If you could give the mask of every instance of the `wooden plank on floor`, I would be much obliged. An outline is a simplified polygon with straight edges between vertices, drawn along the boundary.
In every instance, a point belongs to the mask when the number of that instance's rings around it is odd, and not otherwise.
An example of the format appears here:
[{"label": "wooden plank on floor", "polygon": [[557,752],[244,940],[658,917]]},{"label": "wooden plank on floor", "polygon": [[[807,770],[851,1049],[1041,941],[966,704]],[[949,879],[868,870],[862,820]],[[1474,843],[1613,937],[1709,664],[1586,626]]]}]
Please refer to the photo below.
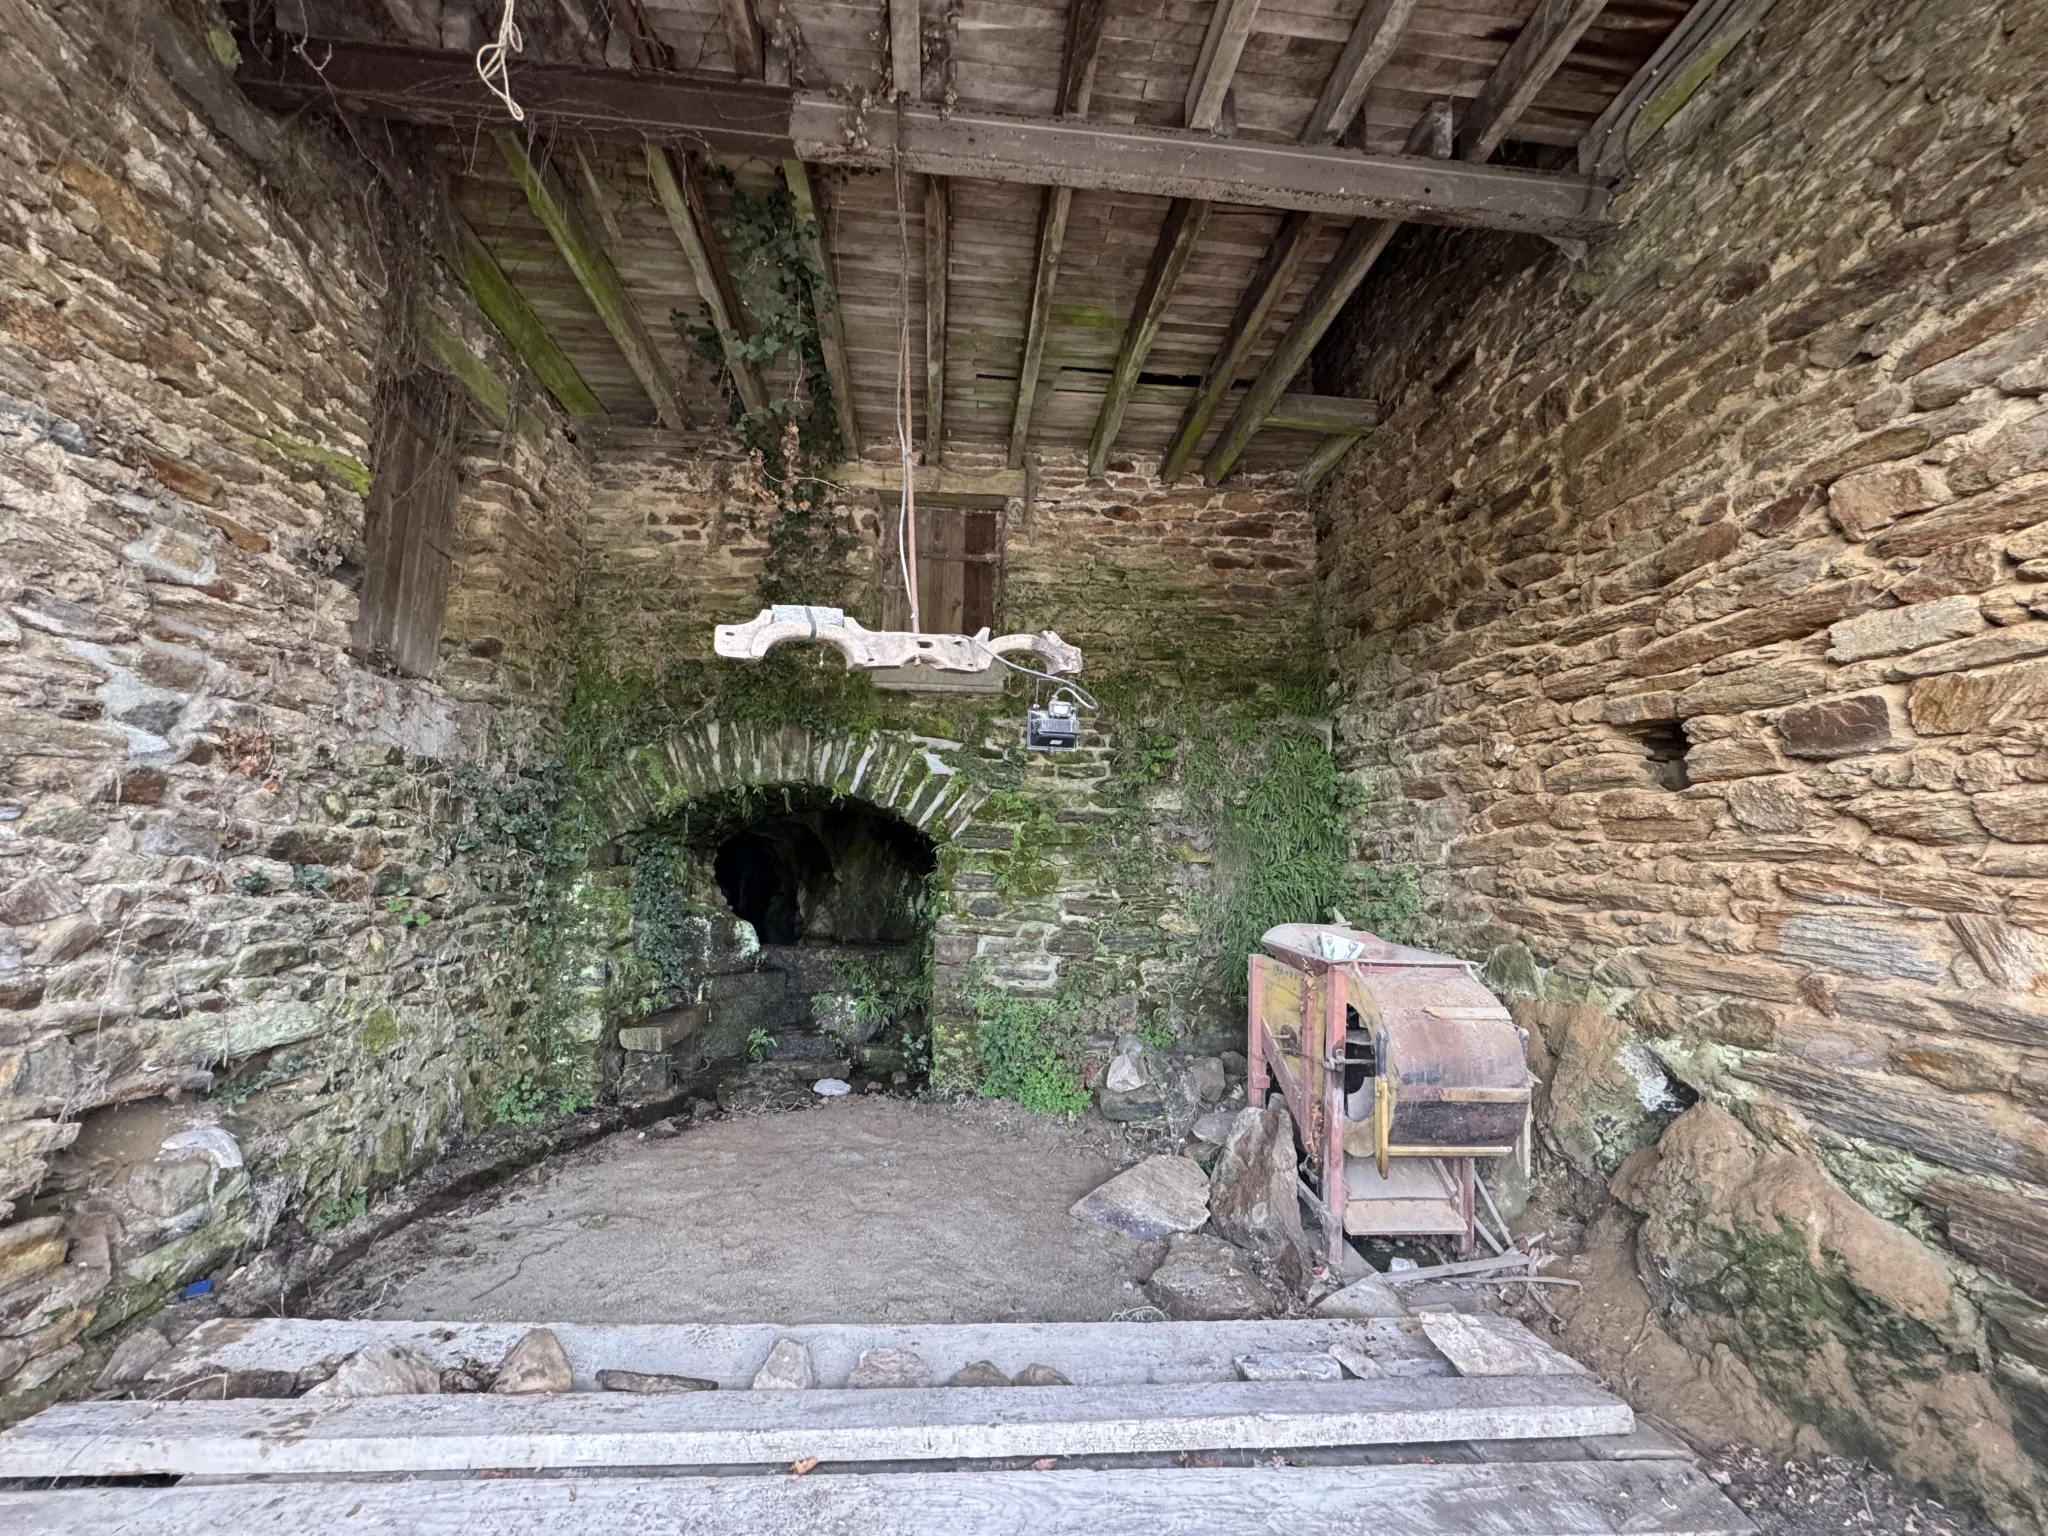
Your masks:
[{"label": "wooden plank on floor", "polygon": [[[940,1382],[971,1361],[990,1360],[1011,1374],[1031,1363],[1049,1364],[1083,1387],[1237,1381],[1236,1361],[1248,1354],[1325,1352],[1334,1346],[1362,1352],[1388,1376],[1450,1375],[1450,1368],[1412,1319],[1319,1319],[1261,1321],[1056,1324],[831,1325],[551,1324],[569,1359],[577,1389],[594,1390],[597,1370],[619,1368],[701,1377],[728,1389],[747,1387],[777,1339],[791,1337],[810,1349],[818,1386],[841,1387],[862,1350],[886,1346],[916,1353]],[[393,1340],[419,1350],[443,1370],[470,1360],[491,1369],[534,1324],[263,1318],[219,1320],[203,1325],[149,1373],[147,1396],[174,1383],[208,1379],[272,1381],[333,1363],[374,1340]],[[929,485],[920,474],[919,497],[939,494],[940,481]],[[270,1395],[264,1392],[215,1392],[211,1395]]]},{"label": "wooden plank on floor", "polygon": [[332,1476],[505,1468],[706,1467],[799,1461],[902,1461],[1389,1444],[1623,1434],[1635,1422],[1629,1407],[1581,1377],[1453,1378],[1311,1383],[1204,1383],[1189,1385],[699,1392],[665,1397],[620,1393],[502,1396],[483,1394],[327,1399],[72,1403],[55,1406],[0,1435],[0,1477],[306,1474]]},{"label": "wooden plank on floor", "polygon": [[1623,1536],[1747,1536],[1754,1528],[1704,1475],[1675,1463],[1581,1463],[1017,1472],[678,1478],[560,1478],[261,1484],[0,1493],[0,1527],[57,1536],[310,1536],[341,1530],[360,1536],[614,1536],[708,1536],[797,1531],[820,1536],[1095,1536],[1105,1532],[1157,1532],[1164,1536],[1238,1536],[1257,1531],[1302,1530],[1325,1536]]}]

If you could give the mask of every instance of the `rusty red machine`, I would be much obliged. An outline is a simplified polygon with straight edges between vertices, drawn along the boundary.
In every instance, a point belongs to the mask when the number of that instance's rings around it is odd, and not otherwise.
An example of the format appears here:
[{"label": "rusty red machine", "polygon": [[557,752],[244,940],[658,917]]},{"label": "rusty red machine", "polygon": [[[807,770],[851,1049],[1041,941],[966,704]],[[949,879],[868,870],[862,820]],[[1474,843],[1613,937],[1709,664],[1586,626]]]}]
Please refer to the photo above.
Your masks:
[{"label": "rusty red machine", "polygon": [[1249,961],[1248,1100],[1258,1107],[1276,1081],[1311,1163],[1317,1169],[1329,1260],[1337,1262],[1348,1236],[1455,1235],[1467,1253],[1475,1241],[1478,1160],[1515,1157],[1527,1171],[1532,1080],[1524,1034],[1467,960],[1391,943],[1367,932],[1333,924],[1286,924],[1270,929]]}]

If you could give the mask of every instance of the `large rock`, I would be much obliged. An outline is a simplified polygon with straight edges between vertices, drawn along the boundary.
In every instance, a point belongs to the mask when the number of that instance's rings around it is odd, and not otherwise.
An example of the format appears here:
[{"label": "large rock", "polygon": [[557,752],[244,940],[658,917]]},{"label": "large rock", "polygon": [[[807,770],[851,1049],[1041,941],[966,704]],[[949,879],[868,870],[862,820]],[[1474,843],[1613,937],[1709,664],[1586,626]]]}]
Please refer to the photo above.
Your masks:
[{"label": "large rock", "polygon": [[1300,1219],[1297,1162],[1292,1121],[1284,1104],[1272,1103],[1261,1109],[1247,1108],[1238,1113],[1210,1183],[1208,1205],[1214,1231],[1229,1242],[1270,1259],[1298,1283],[1310,1266],[1311,1250]]},{"label": "large rock", "polygon": [[1146,1283],[1147,1294],[1171,1319],[1187,1321],[1226,1320],[1269,1316],[1279,1309],[1276,1297],[1253,1271],[1247,1255],[1220,1239],[1196,1233],[1173,1237],[1166,1257]]},{"label": "large rock", "polygon": [[1197,1164],[1185,1157],[1154,1156],[1122,1172],[1075,1203],[1070,1210],[1076,1216],[1100,1222],[1141,1241],[1153,1241],[1200,1228],[1209,1218],[1210,1181]]},{"label": "large rock", "polygon": [[559,1393],[571,1390],[572,1382],[570,1362],[557,1336],[548,1328],[536,1328],[524,1335],[504,1357],[491,1390],[499,1394]]},{"label": "large rock", "polygon": [[863,1350],[848,1377],[847,1387],[859,1389],[892,1388],[924,1388],[933,1385],[930,1369],[918,1354],[902,1349],[881,1347]]},{"label": "large rock", "polygon": [[815,1385],[815,1372],[812,1356],[807,1346],[799,1340],[785,1337],[776,1340],[763,1364],[752,1379],[751,1385],[754,1390],[807,1390]]},{"label": "large rock", "polygon": [[1990,1379],[1969,1364],[1979,1357],[1977,1319],[1945,1257],[1904,1229],[1867,1212],[1803,1153],[1762,1141],[1724,1109],[1707,1100],[1673,1121],[1656,1145],[1636,1152],[1610,1184],[1615,1195],[1643,1218],[1636,1239],[1637,1269],[1672,1333],[1699,1355],[1738,1358],[1766,1395],[1794,1421],[1813,1424],[1837,1444],[1852,1444],[1904,1477],[1991,1494],[1994,1505],[2021,1498],[2032,1473],[2010,1430],[2011,1419]]},{"label": "large rock", "polygon": [[1528,1028],[1551,1062],[1538,1113],[1549,1140],[1582,1176],[1603,1177],[1614,1172],[1631,1152],[1654,1140],[1681,1108],[1656,1060],[1623,1021],[1594,1005],[1514,1001],[1511,1005],[1517,1022]]}]

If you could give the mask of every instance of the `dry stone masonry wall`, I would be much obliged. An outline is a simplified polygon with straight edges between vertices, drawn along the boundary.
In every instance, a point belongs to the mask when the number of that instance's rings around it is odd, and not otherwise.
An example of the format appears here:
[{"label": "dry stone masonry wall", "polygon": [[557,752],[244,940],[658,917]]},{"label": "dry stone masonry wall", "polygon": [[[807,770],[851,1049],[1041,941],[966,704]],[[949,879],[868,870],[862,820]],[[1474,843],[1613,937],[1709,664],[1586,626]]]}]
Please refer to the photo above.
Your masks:
[{"label": "dry stone masonry wall", "polygon": [[[1193,986],[1204,905],[1215,893],[1213,830],[1193,821],[1171,775],[1172,735],[1146,751],[1157,721],[1204,698],[1273,716],[1275,686],[1305,675],[1320,713],[1322,672],[1313,626],[1313,531],[1302,495],[1281,478],[1218,491],[1195,484],[1167,489],[1141,467],[1124,465],[1092,483],[1078,465],[1035,465],[1028,493],[1004,508],[999,623],[1003,630],[1055,629],[1089,656],[1084,681],[1109,701],[1075,752],[1051,758],[1020,749],[1026,684],[1001,693],[887,693],[862,685],[823,696],[731,694],[734,666],[709,659],[711,625],[752,616],[776,513],[751,462],[721,443],[612,428],[596,438],[578,633],[603,670],[665,679],[650,690],[626,689],[638,702],[615,755],[635,766],[602,790],[604,838],[674,819],[693,803],[779,783],[857,795],[900,813],[939,840],[942,899],[933,942],[935,1046],[940,1079],[960,1087],[976,1081],[976,994],[1091,995],[1093,1022],[1112,1036],[1137,1026],[1140,995],[1201,1013],[1182,1027],[1233,1030],[1227,1006]],[[875,496],[834,492],[827,514],[845,549],[840,598],[869,624],[880,623],[883,552],[895,510]],[[802,664],[839,672],[837,656],[805,650]],[[849,776],[865,762],[873,770],[856,790]],[[577,889],[618,879],[598,871]],[[600,989],[587,964],[586,997]]]},{"label": "dry stone masonry wall", "polygon": [[[574,583],[582,472],[557,431],[525,405],[467,443],[443,683],[412,682],[371,671],[348,653],[363,551],[372,392],[404,295],[366,168],[318,136],[227,113],[236,143],[199,115],[108,8],[0,2],[0,544],[0,1419],[88,1380],[119,1324],[286,1220],[327,1226],[485,1120],[506,1067],[492,1060],[521,980],[517,857],[463,851],[470,804],[527,746],[549,709],[544,650]],[[440,290],[410,294],[484,367],[512,376],[476,318]],[[224,69],[190,28],[190,55]]]},{"label": "dry stone masonry wall", "polygon": [[1325,623],[1345,689],[1339,747],[1354,770],[1390,791],[1366,816],[1366,851],[1426,867],[1436,930],[1520,994],[1579,1098],[1559,1108],[1569,1156],[1604,1180],[1681,1105],[1632,1091],[1643,1048],[1710,1102],[1684,1116],[1615,1188],[1646,1217],[1639,1266],[1681,1338],[1752,1376],[1778,1407],[1844,1445],[1981,1498],[2006,1519],[2039,1519],[2038,1469],[2048,1458],[2048,649],[2048,39],[2025,7],[1783,0],[1644,155],[1618,206],[1624,225],[1577,264],[1531,240],[1411,230],[1319,362],[1320,385],[1387,401],[1387,419],[1319,496]]}]

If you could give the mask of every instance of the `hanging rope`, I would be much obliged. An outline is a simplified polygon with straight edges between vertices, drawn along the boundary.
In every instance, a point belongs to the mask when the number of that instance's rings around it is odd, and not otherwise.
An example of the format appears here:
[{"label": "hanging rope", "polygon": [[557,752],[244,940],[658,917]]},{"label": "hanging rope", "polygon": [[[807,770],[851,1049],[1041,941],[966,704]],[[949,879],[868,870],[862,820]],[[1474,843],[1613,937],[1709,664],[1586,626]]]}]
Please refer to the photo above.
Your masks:
[{"label": "hanging rope", "polygon": [[523,123],[526,115],[511,94],[509,74],[509,54],[523,52],[523,39],[515,18],[516,0],[505,0],[496,36],[477,50],[475,58],[476,70],[487,89],[502,102],[514,121]]},{"label": "hanging rope", "polygon": [[898,526],[899,558],[908,601],[911,634],[922,632],[916,561],[916,531],[910,361],[911,338],[908,296],[909,250],[901,147],[903,139],[903,101],[899,96],[894,161],[894,186],[899,227],[899,290],[900,358],[897,422],[901,468],[903,477]]}]

